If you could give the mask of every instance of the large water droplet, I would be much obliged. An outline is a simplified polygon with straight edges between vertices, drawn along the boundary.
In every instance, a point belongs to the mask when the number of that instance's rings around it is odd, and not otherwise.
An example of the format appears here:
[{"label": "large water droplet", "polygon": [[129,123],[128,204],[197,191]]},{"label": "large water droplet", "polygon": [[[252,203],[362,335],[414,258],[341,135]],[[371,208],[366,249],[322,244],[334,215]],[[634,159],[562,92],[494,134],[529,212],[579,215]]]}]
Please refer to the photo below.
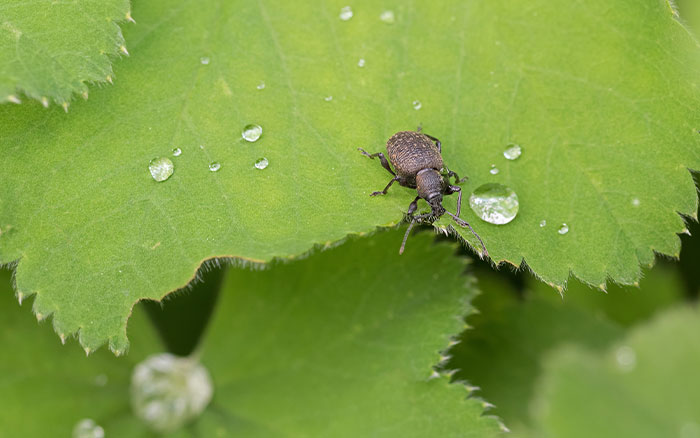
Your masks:
[{"label": "large water droplet", "polygon": [[521,156],[522,150],[521,146],[517,144],[510,144],[505,150],[503,153],[504,157],[509,160],[515,160]]},{"label": "large water droplet", "polygon": [[391,10],[384,10],[380,15],[380,20],[385,23],[389,24],[393,24],[395,21],[395,15],[393,11]]},{"label": "large water droplet", "polygon": [[173,151],[172,152],[173,156],[177,157],[181,155],[182,153],[182,152],[181,148],[175,148],[171,150]]},{"label": "large water droplet", "polygon": [[261,125],[250,124],[245,126],[242,132],[242,138],[249,142],[254,142],[258,140],[262,134],[263,131]]},{"label": "large water droplet", "polygon": [[517,195],[511,188],[497,183],[487,183],[477,188],[471,195],[469,200],[470,206],[475,213],[484,221],[494,224],[506,224],[512,221],[517,215],[519,208],[519,203]]},{"label": "large water droplet", "polygon": [[361,68],[365,66],[365,62],[366,63],[364,58],[360,58],[357,65]]},{"label": "large water droplet", "polygon": [[353,12],[350,6],[346,6],[342,8],[341,8],[340,12],[339,17],[342,21],[346,21],[350,20],[353,16]]},{"label": "large water droplet", "polygon": [[412,103],[413,108],[416,110],[420,110],[422,107],[422,103],[418,100],[414,100]]},{"label": "large water droplet", "polygon": [[212,382],[208,372],[198,361],[190,357],[180,357],[167,353],[163,353],[151,356],[136,366],[132,374],[130,391],[133,411],[153,429],[160,432],[168,432],[176,430],[189,421],[199,416],[212,398],[213,388]]},{"label": "large water droplet", "polygon": [[201,57],[200,60],[201,64],[206,65],[208,65],[210,62],[210,58],[208,57]]},{"label": "large water droplet", "polygon": [[209,169],[210,171],[215,172],[219,171],[221,167],[221,164],[217,162],[213,162],[209,164]]},{"label": "large water droplet", "polygon": [[155,181],[160,182],[167,180],[174,172],[174,166],[171,160],[167,158],[161,157],[150,160],[149,165],[149,170],[152,176]]},{"label": "large water droplet", "polygon": [[72,433],[72,438],[102,438],[105,436],[103,428],[97,424],[96,424],[94,420],[86,418],[77,422],[74,427]]},{"label": "large water droplet", "polygon": [[261,170],[266,168],[267,167],[269,163],[268,159],[263,157],[263,158],[258,159],[254,164],[256,168]]},{"label": "large water droplet", "polygon": [[558,230],[558,233],[562,235],[567,234],[569,231],[569,227],[566,223],[562,223],[562,224]]},{"label": "large water droplet", "polygon": [[497,175],[500,171],[496,166],[495,164],[492,164],[489,173],[493,175]]}]

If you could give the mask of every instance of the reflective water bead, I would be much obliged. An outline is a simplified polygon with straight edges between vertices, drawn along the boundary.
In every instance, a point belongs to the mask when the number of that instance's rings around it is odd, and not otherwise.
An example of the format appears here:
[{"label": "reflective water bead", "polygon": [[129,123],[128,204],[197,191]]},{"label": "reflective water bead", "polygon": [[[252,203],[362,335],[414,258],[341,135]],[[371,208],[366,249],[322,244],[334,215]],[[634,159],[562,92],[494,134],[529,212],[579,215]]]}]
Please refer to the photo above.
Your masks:
[{"label": "reflective water bead", "polygon": [[333,96],[329,95],[329,96],[324,97],[324,100],[327,102],[329,102],[333,100]]},{"label": "reflective water bead", "polygon": [[522,150],[521,146],[513,143],[508,145],[508,146],[503,153],[504,157],[509,160],[515,160],[521,156]]},{"label": "reflective water bead", "polygon": [[74,427],[72,433],[72,438],[105,438],[104,429],[100,426],[93,420],[88,418],[86,418],[77,422]]},{"label": "reflective water bead", "polygon": [[569,231],[569,226],[565,223],[563,223],[558,230],[558,233],[562,235],[567,234]]},{"label": "reflective water bead", "polygon": [[365,60],[364,58],[360,58],[357,65],[361,68],[365,66]]},{"label": "reflective water bead", "polygon": [[209,170],[213,172],[215,172],[219,171],[221,167],[220,163],[216,162],[213,162],[209,164]]},{"label": "reflective water bead", "polygon": [[260,82],[256,87],[258,90],[262,90],[265,89],[266,86],[264,82]]},{"label": "reflective water bead", "polygon": [[208,57],[201,57],[200,60],[201,64],[206,65],[208,65],[210,62],[210,58]]},{"label": "reflective water bead", "polygon": [[339,17],[342,21],[346,21],[350,20],[353,16],[353,12],[350,6],[346,6],[342,8],[341,8],[340,12]]},{"label": "reflective water bead", "polygon": [[159,157],[151,160],[149,164],[149,170],[153,179],[158,182],[161,182],[166,180],[173,174],[174,170],[174,166],[171,160],[163,157]]},{"label": "reflective water bead", "polygon": [[517,215],[519,208],[519,201],[516,193],[510,188],[501,184],[495,183],[487,183],[477,188],[471,195],[469,200],[470,206],[475,213],[483,220],[490,223],[499,225],[511,222]]},{"label": "reflective water bead", "polygon": [[422,103],[420,101],[416,100],[415,99],[412,103],[413,108],[416,110],[420,110],[422,107]]},{"label": "reflective water bead", "polygon": [[389,24],[393,24],[395,21],[395,15],[393,11],[389,10],[384,10],[380,15],[380,20],[385,23]]},{"label": "reflective water bead", "polygon": [[175,148],[171,150],[173,151],[172,152],[173,156],[177,157],[181,155],[182,153],[182,152],[181,148]]},{"label": "reflective water bead", "polygon": [[493,175],[497,175],[500,171],[495,165],[496,164],[492,164],[489,173]]},{"label": "reflective water bead", "polygon": [[539,224],[540,227],[542,228],[546,226],[547,224],[546,220],[542,220]]},{"label": "reflective water bead", "polygon": [[254,164],[256,168],[261,170],[266,168],[267,167],[269,163],[268,159],[263,157],[263,158],[258,159]]},{"label": "reflective water bead", "polygon": [[249,142],[254,142],[258,140],[261,136],[263,131],[260,125],[253,124],[249,124],[244,127],[242,134],[242,138]]}]

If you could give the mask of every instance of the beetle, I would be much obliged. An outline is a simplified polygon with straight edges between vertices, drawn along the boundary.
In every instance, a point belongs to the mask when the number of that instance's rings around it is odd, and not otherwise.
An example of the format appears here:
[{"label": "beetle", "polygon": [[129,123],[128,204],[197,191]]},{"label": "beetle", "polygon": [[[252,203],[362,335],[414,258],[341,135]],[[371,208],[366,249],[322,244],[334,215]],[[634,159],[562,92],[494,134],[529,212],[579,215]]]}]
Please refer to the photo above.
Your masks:
[{"label": "beetle", "polygon": [[[427,222],[432,223],[446,213],[451,216],[456,223],[463,227],[468,227],[481,244],[484,256],[488,257],[488,253],[482,240],[469,224],[460,218],[462,195],[461,188],[457,185],[468,178],[459,179],[458,174],[445,166],[441,154],[441,141],[435,137],[422,133],[420,125],[416,131],[402,131],[395,134],[387,141],[386,147],[390,160],[386,158],[382,152],[371,154],[361,148],[357,149],[370,159],[379,158],[382,166],[394,176],[383,190],[373,192],[369,196],[385,195],[394,182],[398,182],[401,186],[417,189],[417,195],[408,208],[407,217],[411,220],[400,247],[399,254],[403,253],[408,236],[415,223]],[[448,211],[442,205],[443,195],[450,195],[458,192],[456,215]],[[414,216],[420,199],[424,199],[431,208],[431,212]],[[450,183],[453,176],[455,180],[455,186]],[[394,167],[395,171],[391,169],[390,161]]]}]

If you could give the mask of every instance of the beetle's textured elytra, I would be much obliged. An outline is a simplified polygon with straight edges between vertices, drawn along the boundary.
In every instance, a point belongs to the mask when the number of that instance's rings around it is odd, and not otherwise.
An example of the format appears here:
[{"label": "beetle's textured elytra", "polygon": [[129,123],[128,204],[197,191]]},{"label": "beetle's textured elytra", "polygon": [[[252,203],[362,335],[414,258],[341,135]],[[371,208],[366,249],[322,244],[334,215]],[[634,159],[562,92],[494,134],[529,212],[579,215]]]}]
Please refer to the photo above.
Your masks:
[{"label": "beetle's textured elytra", "polygon": [[[402,186],[416,189],[418,195],[409,206],[407,216],[411,221],[403,240],[399,253],[403,253],[408,235],[416,222],[433,222],[446,213],[450,215],[458,225],[469,228],[481,244],[484,257],[489,255],[482,240],[467,222],[459,218],[461,207],[462,192],[460,186],[450,184],[450,178],[454,176],[456,185],[463,181],[455,172],[448,169],[444,164],[441,154],[441,143],[437,138],[421,133],[419,127],[417,131],[404,131],[394,134],[388,141],[386,146],[390,161],[381,152],[370,154],[358,147],[362,154],[372,159],[378,156],[383,167],[394,176],[382,191],[375,191],[369,196],[385,195],[393,183],[397,181]],[[448,195],[458,193],[457,209],[456,214],[446,211],[442,205],[443,195]],[[419,198],[427,201],[431,208],[431,212],[414,216]],[[395,170],[391,169],[392,164]]]}]

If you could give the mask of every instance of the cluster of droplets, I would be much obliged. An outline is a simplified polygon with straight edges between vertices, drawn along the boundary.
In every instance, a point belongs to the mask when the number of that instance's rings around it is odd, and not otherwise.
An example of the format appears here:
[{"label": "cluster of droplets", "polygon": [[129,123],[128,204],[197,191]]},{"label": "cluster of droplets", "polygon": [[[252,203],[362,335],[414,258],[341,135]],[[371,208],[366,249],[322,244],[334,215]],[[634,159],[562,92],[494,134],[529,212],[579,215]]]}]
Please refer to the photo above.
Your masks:
[{"label": "cluster of droplets", "polygon": [[208,372],[197,360],[191,357],[180,357],[167,353],[152,355],[142,362],[136,365],[132,374],[130,390],[132,408],[137,417],[141,418],[151,429],[161,433],[171,432],[178,429],[185,424],[199,416],[211,400],[213,393],[213,385]]},{"label": "cluster of droplets", "polygon": [[85,418],[78,421],[75,425],[72,432],[72,438],[104,438],[105,434],[104,429],[93,420],[89,418]]}]

